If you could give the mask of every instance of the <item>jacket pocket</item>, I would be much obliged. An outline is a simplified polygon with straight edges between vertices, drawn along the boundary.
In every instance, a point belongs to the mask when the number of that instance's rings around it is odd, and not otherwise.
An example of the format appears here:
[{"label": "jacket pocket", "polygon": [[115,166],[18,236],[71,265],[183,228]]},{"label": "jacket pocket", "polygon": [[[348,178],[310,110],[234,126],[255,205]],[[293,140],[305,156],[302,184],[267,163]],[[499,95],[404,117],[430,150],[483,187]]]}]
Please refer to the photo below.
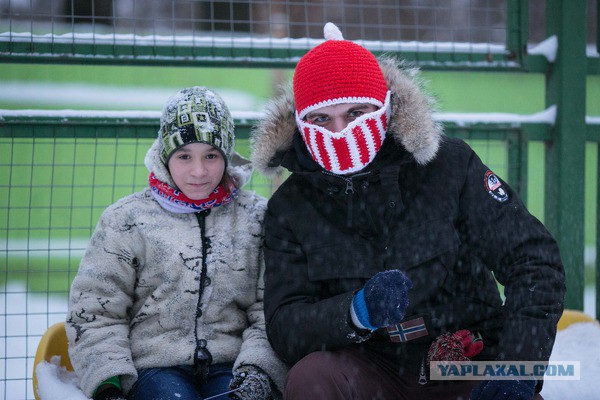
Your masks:
[{"label": "jacket pocket", "polygon": [[383,269],[383,261],[380,255],[375,254],[376,250],[366,243],[355,240],[354,242],[349,239],[347,242],[332,242],[325,244],[305,246],[308,267],[307,271],[309,280],[314,281],[319,281],[337,279],[367,279]]},{"label": "jacket pocket", "polygon": [[387,269],[400,269],[412,280],[413,286],[409,294],[409,300],[412,305],[423,303],[435,297],[437,293],[443,286],[449,275],[449,271],[456,262],[460,243],[460,239],[453,225],[449,219],[442,219],[427,222],[404,230],[399,233],[401,237],[396,241],[392,253],[386,261]]},{"label": "jacket pocket", "polygon": [[398,240],[395,242],[396,246],[394,253],[398,258],[399,263],[398,267],[407,270],[416,267],[428,261],[442,256],[449,251],[455,254],[457,253],[460,242],[458,235],[453,225],[449,219],[440,219],[431,221],[404,229],[400,232]]}]

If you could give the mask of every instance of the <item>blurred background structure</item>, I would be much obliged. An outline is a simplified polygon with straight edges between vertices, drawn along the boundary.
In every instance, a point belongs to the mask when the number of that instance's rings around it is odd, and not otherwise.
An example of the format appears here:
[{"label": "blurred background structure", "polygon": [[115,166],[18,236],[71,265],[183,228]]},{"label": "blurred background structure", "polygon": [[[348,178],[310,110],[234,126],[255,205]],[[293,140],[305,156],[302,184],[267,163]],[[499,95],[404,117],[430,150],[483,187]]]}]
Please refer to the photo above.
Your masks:
[{"label": "blurred background structure", "polygon": [[[160,110],[167,97],[184,86],[205,85],[218,90],[235,113],[238,152],[249,156],[248,134],[266,101],[292,76],[294,65],[305,52],[323,40],[323,24],[334,21],[347,39],[358,42],[377,54],[391,53],[422,69],[425,87],[439,100],[436,118],[444,124],[448,135],[465,138],[489,166],[518,190],[532,212],[547,225],[559,241],[567,272],[568,287],[567,306],[600,317],[599,215],[600,72],[599,41],[599,1],[539,0],[314,0],[237,1],[221,0],[0,0],[0,395],[7,399],[32,399],[33,356],[42,333],[50,325],[65,318],[68,290],[87,242],[104,207],[148,184],[143,158],[158,129]],[[254,175],[250,186],[268,198],[278,183]]]}]

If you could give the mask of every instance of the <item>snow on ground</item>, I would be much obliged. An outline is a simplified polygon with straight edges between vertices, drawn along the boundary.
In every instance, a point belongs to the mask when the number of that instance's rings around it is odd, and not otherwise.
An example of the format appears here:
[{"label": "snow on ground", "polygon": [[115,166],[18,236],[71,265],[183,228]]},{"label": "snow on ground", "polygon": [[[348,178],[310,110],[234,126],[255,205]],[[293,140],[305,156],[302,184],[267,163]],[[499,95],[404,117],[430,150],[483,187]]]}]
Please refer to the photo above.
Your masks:
[{"label": "snow on ground", "polygon": [[580,361],[580,381],[546,380],[541,393],[545,400],[557,400],[566,399],[587,400],[598,399],[597,381],[600,373],[600,324],[594,323],[575,323],[558,333],[550,360],[551,362],[562,361]]},{"label": "snow on ground", "polygon": [[[66,311],[66,299],[38,294],[28,294],[21,285],[8,285],[5,292],[0,294],[0,308],[3,312],[0,322],[0,395],[4,394],[6,399],[34,399],[31,380],[33,368],[33,359],[40,338],[46,328],[56,322],[63,321]],[[546,400],[576,399],[583,400],[599,398],[592,391],[596,386],[597,379],[600,375],[600,326],[589,323],[580,323],[571,326],[558,334],[551,361],[580,361],[581,377],[580,381],[546,381],[542,393]],[[44,394],[43,399],[72,400],[81,400],[86,399],[76,385],[76,381],[72,373],[65,371],[51,363],[43,363],[38,371],[38,378],[42,385],[40,392]],[[595,315],[595,291],[591,288],[585,291],[584,311],[589,315]]]}]

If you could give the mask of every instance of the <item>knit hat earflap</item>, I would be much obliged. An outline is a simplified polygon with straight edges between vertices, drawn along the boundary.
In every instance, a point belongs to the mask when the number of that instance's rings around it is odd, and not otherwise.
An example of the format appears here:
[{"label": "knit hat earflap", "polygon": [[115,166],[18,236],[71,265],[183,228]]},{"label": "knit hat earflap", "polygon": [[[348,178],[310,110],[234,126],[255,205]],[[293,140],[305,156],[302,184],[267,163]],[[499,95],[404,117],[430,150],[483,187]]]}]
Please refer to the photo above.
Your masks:
[{"label": "knit hat earflap", "polygon": [[170,157],[177,149],[190,143],[206,143],[220,150],[227,162],[230,158],[234,148],[234,123],[228,107],[219,95],[208,88],[196,86],[180,90],[168,99],[163,109],[158,134],[160,141],[160,156],[163,163],[167,166]]},{"label": "knit hat earflap", "polygon": [[384,104],[388,88],[383,74],[376,58],[373,54],[363,47],[350,41],[344,40],[340,30],[332,23],[327,23],[324,28],[324,36],[326,40],[305,54],[297,64],[293,79],[293,87],[296,110],[299,118],[303,119],[308,112],[323,107],[343,103],[366,103],[375,105],[380,109]]}]

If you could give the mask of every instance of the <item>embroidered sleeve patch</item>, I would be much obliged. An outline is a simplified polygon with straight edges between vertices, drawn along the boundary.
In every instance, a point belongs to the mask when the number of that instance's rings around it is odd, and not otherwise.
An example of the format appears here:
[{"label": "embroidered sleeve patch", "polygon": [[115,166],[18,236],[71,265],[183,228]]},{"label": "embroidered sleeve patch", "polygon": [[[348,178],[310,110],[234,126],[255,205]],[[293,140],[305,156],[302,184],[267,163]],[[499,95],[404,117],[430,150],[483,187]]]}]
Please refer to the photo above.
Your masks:
[{"label": "embroidered sleeve patch", "polygon": [[503,202],[507,201],[509,197],[507,192],[502,188],[502,184],[498,177],[491,171],[489,170],[485,173],[484,180],[485,187],[489,195],[499,202]]},{"label": "embroidered sleeve patch", "polygon": [[418,317],[404,321],[398,324],[386,328],[390,341],[396,343],[405,342],[429,335],[424,318],[422,317]]}]

